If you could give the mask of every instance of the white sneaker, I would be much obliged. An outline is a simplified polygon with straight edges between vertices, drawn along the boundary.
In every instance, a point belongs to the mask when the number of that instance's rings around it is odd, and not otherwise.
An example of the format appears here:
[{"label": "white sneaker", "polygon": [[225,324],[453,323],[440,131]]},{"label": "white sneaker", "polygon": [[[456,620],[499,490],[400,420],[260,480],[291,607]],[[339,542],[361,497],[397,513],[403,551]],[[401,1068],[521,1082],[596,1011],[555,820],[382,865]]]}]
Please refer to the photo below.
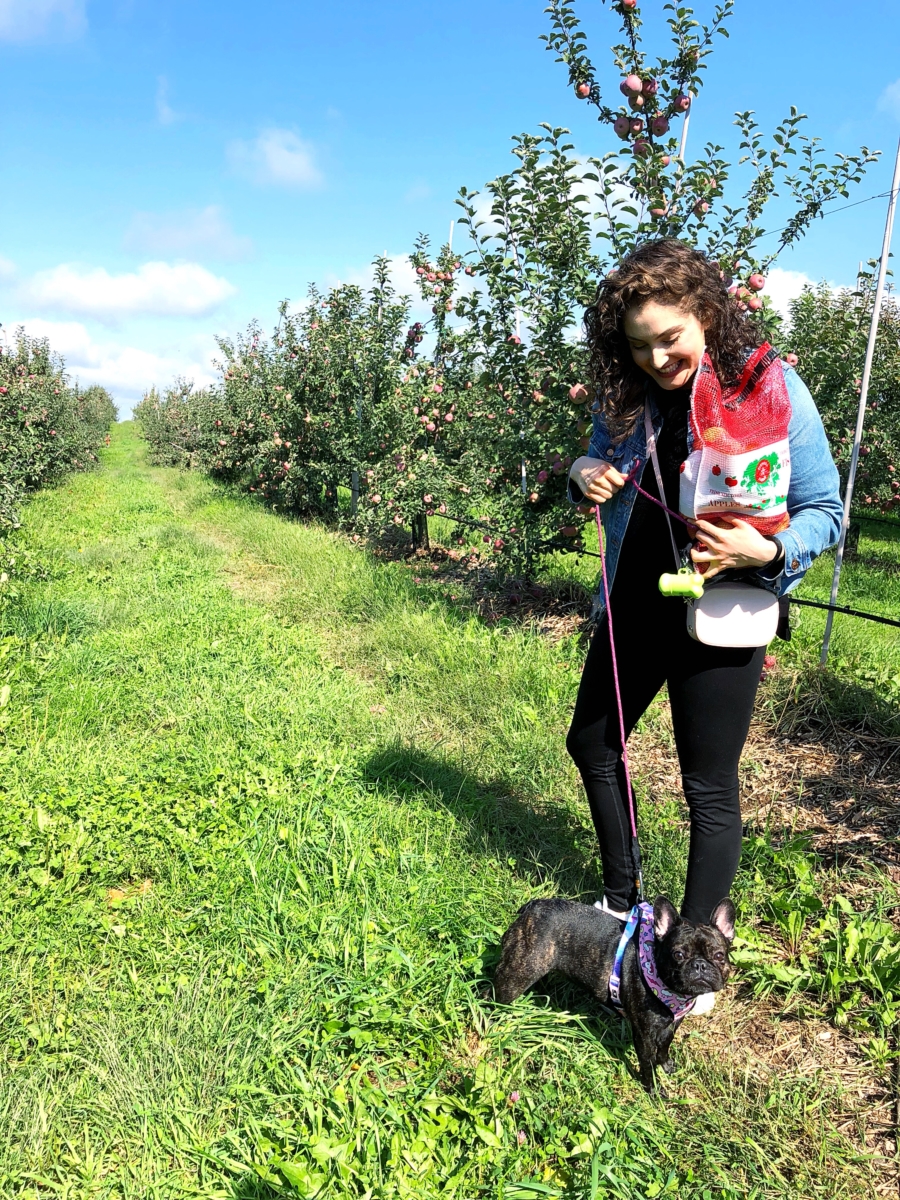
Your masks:
[{"label": "white sneaker", "polygon": [[629,913],[613,910],[609,906],[605,896],[600,900],[594,902],[594,907],[614,917],[623,922],[627,922],[629,917]]},{"label": "white sneaker", "polygon": [[694,1005],[690,1011],[684,1015],[688,1016],[699,1016],[708,1015],[712,1010],[715,1004],[717,992],[707,992],[696,996]]}]

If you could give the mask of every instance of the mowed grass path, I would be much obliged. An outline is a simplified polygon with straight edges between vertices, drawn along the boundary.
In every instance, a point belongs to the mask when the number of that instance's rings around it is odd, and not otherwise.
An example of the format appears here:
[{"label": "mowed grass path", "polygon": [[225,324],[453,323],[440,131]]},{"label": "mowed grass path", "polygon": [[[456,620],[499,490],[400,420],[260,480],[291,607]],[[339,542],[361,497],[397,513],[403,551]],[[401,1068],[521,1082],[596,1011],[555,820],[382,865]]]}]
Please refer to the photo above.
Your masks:
[{"label": "mowed grass path", "polygon": [[[635,1081],[628,1034],[561,982],[504,1010],[484,998],[501,933],[522,901],[539,894],[595,898],[594,837],[562,744],[582,656],[574,641],[554,645],[523,630],[488,628],[452,602],[424,597],[404,568],[376,562],[329,532],[285,521],[196,477],[149,468],[132,427],[117,426],[103,471],[36,498],[27,509],[27,542],[51,567],[2,617],[0,778],[0,1195],[32,1198],[343,1197],[835,1197],[869,1195],[869,1170],[835,1126],[836,1084],[814,1073],[752,1076],[736,1043],[727,1054],[703,1053],[710,1025],[697,1021],[677,1044],[681,1065],[667,1105],[646,1098]],[[651,888],[678,894],[685,846],[678,808],[669,799],[645,823]],[[713,1019],[727,1030],[728,1004]]]}]

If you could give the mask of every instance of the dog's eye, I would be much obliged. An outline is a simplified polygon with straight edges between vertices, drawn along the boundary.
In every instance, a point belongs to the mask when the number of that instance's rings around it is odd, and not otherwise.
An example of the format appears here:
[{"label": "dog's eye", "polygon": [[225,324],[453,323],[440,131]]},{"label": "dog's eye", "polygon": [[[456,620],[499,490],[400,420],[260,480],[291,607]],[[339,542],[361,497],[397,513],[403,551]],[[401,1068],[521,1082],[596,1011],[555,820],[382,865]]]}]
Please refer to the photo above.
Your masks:
[{"label": "dog's eye", "polygon": [[719,951],[714,956],[716,962],[725,962],[725,956],[724,952]]},{"label": "dog's eye", "polygon": [[672,956],[674,960],[679,963],[683,961],[685,956],[683,951],[679,950],[674,950]]}]

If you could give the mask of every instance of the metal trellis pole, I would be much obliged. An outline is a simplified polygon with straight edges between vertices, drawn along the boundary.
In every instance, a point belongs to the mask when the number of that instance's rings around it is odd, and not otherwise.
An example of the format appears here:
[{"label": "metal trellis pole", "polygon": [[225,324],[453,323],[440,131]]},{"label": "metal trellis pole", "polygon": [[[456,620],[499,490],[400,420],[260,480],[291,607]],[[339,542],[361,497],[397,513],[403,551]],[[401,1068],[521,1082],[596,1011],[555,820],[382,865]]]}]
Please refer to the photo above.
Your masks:
[{"label": "metal trellis pole", "polygon": [[684,120],[681,135],[678,157],[683,167],[690,117],[694,98],[692,92],[687,92],[691,100],[691,104],[684,116]]},{"label": "metal trellis pole", "polygon": [[[842,526],[837,549],[831,592],[830,605],[836,605],[841,571],[850,520],[850,514],[867,403],[867,399],[888,262],[897,197],[900,186],[900,142],[898,142],[897,154],[889,200],[881,255],[861,385],[856,425],[850,465],[844,498]],[[826,621],[819,666],[826,665],[831,636],[834,613],[830,609]]]}]

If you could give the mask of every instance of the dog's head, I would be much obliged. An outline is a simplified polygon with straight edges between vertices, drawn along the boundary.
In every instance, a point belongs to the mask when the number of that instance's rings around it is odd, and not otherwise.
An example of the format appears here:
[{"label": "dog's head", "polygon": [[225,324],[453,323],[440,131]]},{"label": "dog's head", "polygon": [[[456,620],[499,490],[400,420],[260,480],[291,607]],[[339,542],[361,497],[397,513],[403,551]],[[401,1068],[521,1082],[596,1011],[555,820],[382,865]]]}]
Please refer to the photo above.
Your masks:
[{"label": "dog's head", "polygon": [[688,997],[723,989],[730,973],[729,951],[734,935],[735,909],[731,899],[722,900],[713,911],[709,924],[695,924],[681,918],[671,903],[664,897],[657,897],[653,904],[656,966],[661,981],[676,994]]}]

